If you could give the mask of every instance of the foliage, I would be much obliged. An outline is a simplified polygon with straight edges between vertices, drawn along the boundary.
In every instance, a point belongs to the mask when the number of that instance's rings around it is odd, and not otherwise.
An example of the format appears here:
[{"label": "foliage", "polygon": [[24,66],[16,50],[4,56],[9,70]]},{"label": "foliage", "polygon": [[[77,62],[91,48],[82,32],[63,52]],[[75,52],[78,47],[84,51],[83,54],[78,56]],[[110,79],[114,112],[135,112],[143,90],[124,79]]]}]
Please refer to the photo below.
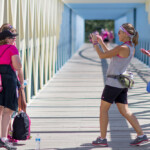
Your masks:
[{"label": "foliage", "polygon": [[89,38],[88,38],[90,33],[91,33],[97,30],[97,31],[101,32],[101,29],[103,29],[107,28],[109,31],[112,30],[114,31],[114,21],[112,20],[85,20],[85,42],[89,42]]}]

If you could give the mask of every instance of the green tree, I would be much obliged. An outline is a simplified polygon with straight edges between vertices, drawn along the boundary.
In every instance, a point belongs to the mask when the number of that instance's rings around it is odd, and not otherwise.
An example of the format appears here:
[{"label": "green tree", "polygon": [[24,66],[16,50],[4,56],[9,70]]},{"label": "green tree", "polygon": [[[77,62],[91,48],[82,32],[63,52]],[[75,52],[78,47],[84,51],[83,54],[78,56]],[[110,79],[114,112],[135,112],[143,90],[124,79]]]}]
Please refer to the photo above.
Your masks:
[{"label": "green tree", "polygon": [[89,42],[89,34],[97,30],[97,31],[101,32],[101,29],[103,29],[107,28],[109,31],[112,30],[114,31],[114,20],[85,20],[85,42]]}]

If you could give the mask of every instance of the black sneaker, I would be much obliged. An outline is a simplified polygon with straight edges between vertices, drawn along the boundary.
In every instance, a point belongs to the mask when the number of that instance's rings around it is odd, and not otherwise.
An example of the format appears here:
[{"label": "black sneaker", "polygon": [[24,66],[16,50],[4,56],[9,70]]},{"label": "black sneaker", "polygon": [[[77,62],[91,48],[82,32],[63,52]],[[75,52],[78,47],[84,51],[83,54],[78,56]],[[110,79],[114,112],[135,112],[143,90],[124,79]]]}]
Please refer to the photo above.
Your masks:
[{"label": "black sneaker", "polygon": [[101,137],[99,137],[94,141],[93,140],[92,145],[97,146],[108,146],[107,141],[107,139],[101,139]]},{"label": "black sneaker", "polygon": [[16,150],[17,148],[13,146],[12,145],[12,144],[7,141],[3,142],[0,138],[0,147],[6,148],[8,150]]},{"label": "black sneaker", "polygon": [[129,144],[132,145],[138,145],[142,144],[149,141],[148,140],[148,139],[146,135],[142,136],[144,137],[138,137]]}]

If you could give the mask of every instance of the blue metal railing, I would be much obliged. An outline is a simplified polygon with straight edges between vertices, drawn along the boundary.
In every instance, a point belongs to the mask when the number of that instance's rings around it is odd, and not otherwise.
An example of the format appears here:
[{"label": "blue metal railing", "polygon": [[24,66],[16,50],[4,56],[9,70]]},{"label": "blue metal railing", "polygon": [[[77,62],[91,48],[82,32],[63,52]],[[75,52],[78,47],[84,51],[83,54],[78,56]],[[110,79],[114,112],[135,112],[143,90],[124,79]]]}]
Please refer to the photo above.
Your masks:
[{"label": "blue metal railing", "polygon": [[150,41],[144,40],[139,40],[139,43],[137,47],[136,45],[135,57],[137,58],[144,63],[150,67],[150,57],[149,57],[146,55],[142,53],[141,53],[140,49],[143,48],[147,50],[149,50],[150,48]]}]

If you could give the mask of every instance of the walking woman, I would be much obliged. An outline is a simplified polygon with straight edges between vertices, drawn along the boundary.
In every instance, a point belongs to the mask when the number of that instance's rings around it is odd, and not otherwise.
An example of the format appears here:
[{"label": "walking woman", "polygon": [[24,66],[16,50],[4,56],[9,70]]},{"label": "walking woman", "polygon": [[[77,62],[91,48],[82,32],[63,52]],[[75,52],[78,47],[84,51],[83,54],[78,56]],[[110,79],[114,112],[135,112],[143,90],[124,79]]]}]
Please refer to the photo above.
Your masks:
[{"label": "walking woman", "polygon": [[0,32],[0,82],[1,84],[0,85],[2,90],[0,92],[0,124],[1,134],[0,143],[0,147],[4,147],[9,150],[11,150],[15,149],[8,141],[7,137],[7,133],[9,124],[13,111],[17,111],[18,107],[18,102],[16,90],[17,84],[17,77],[15,71],[18,71],[18,75],[20,80],[21,88],[24,89],[24,85],[23,83],[24,79],[23,74],[22,67],[20,59],[18,50],[17,49],[13,44],[15,37],[16,39],[17,34],[14,34],[8,30],[7,30]]},{"label": "walking woman", "polygon": [[[111,61],[107,71],[107,75],[106,84],[103,91],[101,99],[100,112],[100,127],[101,135],[96,140],[92,142],[93,145],[108,146],[107,142],[106,135],[108,123],[108,112],[110,107],[113,102],[115,102],[117,106],[119,111],[122,115],[124,117],[127,119],[134,129],[136,131],[137,135],[136,139],[131,142],[130,145],[138,145],[144,142],[148,141],[148,139],[146,135],[145,136],[141,128],[137,119],[136,118],[129,109],[128,106],[127,95],[128,89],[123,86],[116,78],[109,77],[107,76],[113,75],[117,76],[118,75],[123,74],[126,70],[134,54],[135,50],[134,45],[135,47],[138,43],[138,33],[131,24],[127,23],[124,23],[120,28],[118,33],[119,39],[123,44],[112,49],[113,50],[108,50],[101,37],[99,35],[98,38],[95,34],[91,34],[93,44],[99,57],[102,59],[107,58],[111,58]],[[103,51],[99,48],[99,44],[100,44],[103,50]]]}]

